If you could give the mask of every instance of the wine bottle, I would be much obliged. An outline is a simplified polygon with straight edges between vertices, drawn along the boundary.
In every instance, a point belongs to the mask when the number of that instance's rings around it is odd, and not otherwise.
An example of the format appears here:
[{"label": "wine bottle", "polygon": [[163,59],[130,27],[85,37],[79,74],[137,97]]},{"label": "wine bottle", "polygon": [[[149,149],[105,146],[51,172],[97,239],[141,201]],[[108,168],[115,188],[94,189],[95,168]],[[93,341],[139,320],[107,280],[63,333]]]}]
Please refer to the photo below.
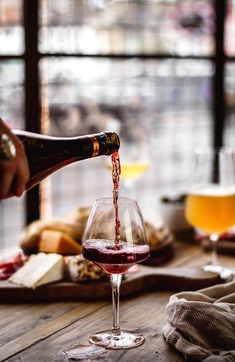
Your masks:
[{"label": "wine bottle", "polygon": [[19,130],[13,130],[14,134],[18,136],[24,145],[28,161],[30,172],[30,177],[26,186],[26,190],[30,189],[55,171],[71,163],[85,159],[102,155],[110,155],[115,151],[119,149],[120,143],[118,135],[112,132],[104,132],[82,136],[74,137],[53,137],[35,133]]}]

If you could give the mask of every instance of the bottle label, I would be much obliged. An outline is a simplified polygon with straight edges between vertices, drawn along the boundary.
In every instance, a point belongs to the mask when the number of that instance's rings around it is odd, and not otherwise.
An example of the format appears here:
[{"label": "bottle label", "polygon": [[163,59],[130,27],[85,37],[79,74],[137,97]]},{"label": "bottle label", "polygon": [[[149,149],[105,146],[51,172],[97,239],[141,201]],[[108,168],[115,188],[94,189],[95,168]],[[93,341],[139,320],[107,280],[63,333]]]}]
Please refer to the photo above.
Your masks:
[{"label": "bottle label", "polygon": [[93,146],[93,152],[92,157],[95,157],[99,155],[99,142],[96,137],[94,137],[92,138]]}]

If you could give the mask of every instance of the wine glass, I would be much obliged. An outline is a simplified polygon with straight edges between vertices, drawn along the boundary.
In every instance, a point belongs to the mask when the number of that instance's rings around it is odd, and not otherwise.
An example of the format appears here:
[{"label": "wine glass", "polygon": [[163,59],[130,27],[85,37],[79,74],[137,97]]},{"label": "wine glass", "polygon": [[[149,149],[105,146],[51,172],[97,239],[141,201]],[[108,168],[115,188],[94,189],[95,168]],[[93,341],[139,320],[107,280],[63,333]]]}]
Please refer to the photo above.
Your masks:
[{"label": "wine glass", "polygon": [[[121,167],[122,171],[120,176],[125,193],[129,196],[134,193],[132,192],[135,185],[138,180],[149,170],[150,166],[150,157],[149,140],[148,135],[144,129],[137,128],[136,133],[130,135],[129,133],[120,136],[120,140],[121,146],[119,150],[119,153],[121,161]],[[105,161],[105,165],[108,171],[112,170],[112,166],[109,162]]]},{"label": "wine glass", "polygon": [[149,167],[149,146],[145,139],[141,139],[137,138],[128,142],[123,140],[120,150],[120,156],[122,164],[122,169],[121,178],[125,187],[129,191],[133,186],[135,182],[139,179],[148,171]]},{"label": "wine glass", "polygon": [[215,149],[211,148],[196,151],[194,160],[192,176],[186,203],[186,217],[189,223],[193,226],[209,236],[212,248],[212,252],[208,264],[204,266],[204,270],[218,273],[224,279],[228,280],[232,278],[233,271],[219,264],[217,253],[217,243],[221,234],[230,228],[235,224],[235,176],[234,153],[231,149],[226,148]]},{"label": "wine glass", "polygon": [[84,232],[83,241],[83,254],[85,258],[97,264],[109,275],[112,291],[113,315],[113,329],[97,332],[89,337],[90,343],[102,346],[108,349],[126,349],[136,347],[140,345],[145,341],[142,335],[127,331],[121,330],[119,324],[119,292],[122,276],[130,268],[135,264],[141,262],[149,257],[149,245],[146,237],[142,215],[138,205],[136,201],[128,198],[122,197],[118,198],[118,215],[116,212],[113,202],[113,198],[109,197],[96,200],[93,206]]}]

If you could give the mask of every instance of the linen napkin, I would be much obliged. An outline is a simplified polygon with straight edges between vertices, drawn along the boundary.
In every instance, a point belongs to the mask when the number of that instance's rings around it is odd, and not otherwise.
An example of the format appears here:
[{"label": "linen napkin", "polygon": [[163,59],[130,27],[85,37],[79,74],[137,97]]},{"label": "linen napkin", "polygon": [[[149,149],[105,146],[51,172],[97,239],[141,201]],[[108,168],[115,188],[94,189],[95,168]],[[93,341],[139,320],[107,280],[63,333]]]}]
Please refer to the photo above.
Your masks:
[{"label": "linen napkin", "polygon": [[174,346],[178,350],[190,361],[221,362],[219,361],[231,362],[235,362],[235,281],[221,285],[217,285],[194,292],[180,292],[170,297],[169,302],[166,307],[167,322],[163,329],[163,333],[167,342]]}]

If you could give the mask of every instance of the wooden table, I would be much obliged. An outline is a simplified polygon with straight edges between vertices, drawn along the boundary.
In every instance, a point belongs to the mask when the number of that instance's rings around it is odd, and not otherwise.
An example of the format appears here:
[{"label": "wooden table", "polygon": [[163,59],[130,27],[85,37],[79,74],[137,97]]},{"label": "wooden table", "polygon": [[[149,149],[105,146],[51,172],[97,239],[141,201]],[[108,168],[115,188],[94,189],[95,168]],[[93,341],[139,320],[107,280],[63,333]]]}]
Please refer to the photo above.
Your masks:
[{"label": "wooden table", "polygon": [[[91,301],[79,301],[74,301],[32,304],[0,304],[0,361],[46,362],[57,361],[68,361],[68,357],[62,352],[79,344],[88,344],[87,337],[93,332],[110,328],[112,324],[112,313],[111,300]],[[146,340],[143,345],[135,349],[114,351],[109,351],[93,360],[112,361],[153,361],[176,362],[184,361],[183,356],[165,342],[162,332],[162,328],[165,323],[166,318],[164,310],[172,291],[156,291],[121,299],[120,311],[120,324],[123,329],[136,330],[145,335]],[[163,265],[168,267],[187,266],[195,266],[202,265],[205,261],[205,255],[198,245],[187,243],[175,243],[175,257]],[[220,255],[221,262],[229,266],[235,266],[235,256],[228,256]]]}]

